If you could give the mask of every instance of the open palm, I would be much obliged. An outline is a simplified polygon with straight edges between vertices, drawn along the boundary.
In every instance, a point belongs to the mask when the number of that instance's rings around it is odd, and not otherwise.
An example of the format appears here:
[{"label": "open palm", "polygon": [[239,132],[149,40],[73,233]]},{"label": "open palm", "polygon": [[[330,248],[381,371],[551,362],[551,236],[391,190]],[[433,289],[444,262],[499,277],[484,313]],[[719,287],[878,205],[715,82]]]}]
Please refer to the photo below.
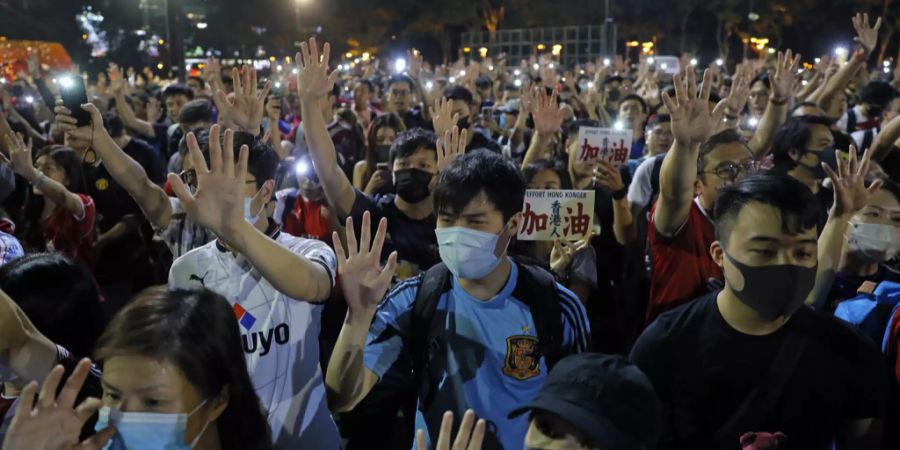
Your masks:
[{"label": "open palm", "polygon": [[356,312],[362,312],[373,311],[390,286],[391,280],[397,265],[397,253],[393,251],[384,267],[380,267],[380,257],[387,232],[387,219],[381,219],[374,240],[371,239],[371,216],[369,212],[365,212],[362,220],[361,233],[359,243],[357,240],[352,217],[348,217],[346,223],[347,245],[347,251],[345,251],[338,234],[333,232],[333,241],[338,263],[338,271],[344,296],[350,310]]},{"label": "open palm", "polygon": [[256,71],[252,66],[243,66],[243,72],[235,68],[231,71],[234,85],[234,94],[233,99],[229,100],[224,90],[217,90],[214,98],[216,106],[224,120],[226,127],[233,128],[257,135],[259,131],[265,109],[265,100],[271,87],[270,82],[266,82],[265,86],[260,91]]},{"label": "open palm", "polygon": [[709,99],[712,86],[712,73],[707,70],[704,74],[702,82],[698,93],[695,74],[693,68],[687,67],[680,73],[675,75],[674,84],[676,96],[673,100],[668,93],[663,93],[663,101],[670,112],[672,132],[675,140],[688,145],[699,145],[713,134],[717,126],[722,120],[728,99],[720,101],[712,111],[709,106]]},{"label": "open palm", "polygon": [[823,167],[831,179],[834,191],[833,215],[842,216],[854,214],[866,206],[874,193],[882,186],[883,181],[879,179],[866,188],[865,183],[865,178],[871,166],[871,149],[866,150],[861,160],[857,161],[856,149],[851,146],[849,154],[849,161],[845,162],[841,157],[837,158],[837,173],[823,162]]},{"label": "open palm", "polygon": [[331,92],[338,77],[338,70],[334,70],[329,75],[330,43],[324,43],[320,59],[318,45],[314,37],[307,42],[301,43],[301,52],[296,54],[298,91],[301,98],[316,99],[327,96]]}]

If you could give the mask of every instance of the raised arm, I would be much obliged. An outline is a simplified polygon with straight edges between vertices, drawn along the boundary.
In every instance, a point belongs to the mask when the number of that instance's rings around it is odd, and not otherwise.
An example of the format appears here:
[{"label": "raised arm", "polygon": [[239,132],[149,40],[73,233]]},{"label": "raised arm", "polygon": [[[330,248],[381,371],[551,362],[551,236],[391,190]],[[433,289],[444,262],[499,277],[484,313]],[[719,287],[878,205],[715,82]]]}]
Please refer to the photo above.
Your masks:
[{"label": "raised arm", "polygon": [[544,87],[536,88],[538,92],[533,102],[532,109],[532,115],[534,122],[535,131],[528,149],[523,159],[522,168],[533,162],[546,157],[552,137],[561,130],[563,119],[563,111],[561,107],[557,105],[557,98],[558,94],[555,89],[548,98]]},{"label": "raised arm", "polygon": [[696,83],[696,76],[691,68],[687,68],[681,74],[676,74],[674,83],[676,98],[672,99],[666,92],[661,96],[669,111],[672,119],[671,123],[674,140],[672,148],[665,156],[660,173],[660,191],[653,218],[653,225],[658,233],[664,236],[673,236],[684,224],[688,217],[694,196],[694,184],[697,178],[697,164],[700,146],[713,132],[724,115],[725,101],[720,102],[711,112],[709,108],[709,98],[711,87],[711,74],[706,70],[698,95]]},{"label": "raised arm", "polygon": [[380,221],[374,240],[370,239],[371,221],[370,212],[363,214],[360,240],[358,244],[352,217],[346,220],[347,248],[346,253],[337,232],[333,233],[333,242],[338,261],[338,269],[343,293],[348,306],[348,311],[332,354],[326,374],[326,384],[330,407],[337,412],[350,411],[367,395],[378,381],[378,375],[364,365],[364,357],[367,337],[378,305],[390,285],[397,262],[397,252],[391,253],[384,268],[380,267],[380,256],[387,232],[387,222],[385,218]]},{"label": "raised arm", "polygon": [[818,264],[816,282],[813,290],[806,302],[820,309],[826,308],[827,295],[832,285],[836,268],[840,261],[846,232],[850,218],[867,204],[872,196],[884,183],[879,179],[866,188],[865,178],[871,166],[872,150],[866,150],[861,160],[857,161],[855,148],[851,146],[848,162],[839,157],[837,161],[837,173],[826,164],[822,164],[832,181],[834,192],[834,202],[829,214],[828,220],[818,240]]},{"label": "raised arm", "polygon": [[[125,126],[129,129],[149,138],[155,138],[156,134],[153,125],[149,122],[145,120],[137,118],[133,110],[126,100],[124,85],[126,81],[120,76],[113,79],[111,88],[113,91],[116,102],[116,109]],[[57,105],[61,104],[58,100]]]},{"label": "raised arm", "polygon": [[765,111],[760,120],[760,125],[748,145],[756,158],[760,158],[766,154],[770,148],[775,135],[786,120],[790,101],[793,97],[799,84],[798,69],[802,58],[799,54],[794,57],[790,49],[783,53],[778,51],[776,70],[771,80],[772,93]]},{"label": "raised arm", "polygon": [[57,362],[57,351],[54,343],[40,333],[33,325],[25,314],[6,293],[0,291],[0,363],[8,367],[20,377],[26,380],[43,379],[50,371]]},{"label": "raised arm", "polygon": [[71,192],[62,184],[46,176],[35,168],[32,156],[32,141],[25,142],[19,133],[15,137],[8,135],[4,136],[7,146],[11,151],[8,159],[4,156],[0,156],[0,160],[11,166],[14,171],[32,185],[40,189],[44,196],[55,204],[62,207],[71,214],[79,218],[84,218],[84,205],[78,195]]},{"label": "raised arm", "polygon": [[356,194],[350,181],[337,162],[336,150],[327,129],[319,104],[331,91],[338,75],[338,70],[328,73],[330,53],[330,43],[324,43],[322,58],[320,62],[317,43],[314,37],[301,44],[301,52],[296,55],[298,88],[303,120],[302,126],[314,167],[322,185],[325,195],[337,216],[343,218],[349,215],[355,201]]},{"label": "raised arm", "polygon": [[[187,135],[186,141],[197,175],[197,190],[193,193],[189,192],[181,178],[171,173],[168,179],[187,213],[197,222],[211,230],[234,250],[242,255],[280,292],[294,299],[314,302],[323,301],[330,297],[332,286],[331,276],[325,267],[293,252],[262,233],[244,218],[244,188],[246,184],[249,149],[245,144],[240,150],[239,162],[235,163],[233,156],[233,130],[225,130],[224,146],[228,151],[224,153],[219,136],[219,127],[215,124],[210,131],[209,151],[211,168],[208,168],[193,132]],[[273,184],[272,179],[265,183]]]},{"label": "raised arm", "polygon": [[142,210],[147,219],[158,229],[164,229],[168,227],[172,213],[171,203],[168,196],[162,188],[152,182],[141,165],[125,153],[114,141],[102,125],[102,118],[100,113],[93,104],[87,103],[81,107],[91,114],[93,126],[88,126],[76,128],[77,121],[71,116],[71,112],[58,101],[55,109],[56,117],[56,126],[60,129],[81,139],[87,141],[93,140],[93,148],[114,180],[128,192]]},{"label": "raised arm", "polygon": [[894,148],[896,143],[900,137],[900,116],[897,116],[887,123],[878,134],[871,145],[872,159],[881,162]]},{"label": "raised arm", "polygon": [[251,66],[243,66],[242,71],[237,68],[233,68],[232,73],[234,84],[234,94],[233,99],[229,100],[225,90],[216,90],[214,97],[214,101],[225,127],[233,130],[246,132],[255,136],[260,136],[260,127],[265,110],[265,100],[272,85],[268,80],[261,91],[258,87],[258,81],[256,70]]},{"label": "raised arm", "polygon": [[878,35],[882,22],[881,18],[877,19],[874,27],[870,26],[868,14],[856,14],[851,20],[858,36],[853,39],[861,46],[850,59],[824,87],[818,100],[819,105],[827,111],[835,97],[838,93],[844,91],[854,78],[859,70],[866,64],[877,43]]}]

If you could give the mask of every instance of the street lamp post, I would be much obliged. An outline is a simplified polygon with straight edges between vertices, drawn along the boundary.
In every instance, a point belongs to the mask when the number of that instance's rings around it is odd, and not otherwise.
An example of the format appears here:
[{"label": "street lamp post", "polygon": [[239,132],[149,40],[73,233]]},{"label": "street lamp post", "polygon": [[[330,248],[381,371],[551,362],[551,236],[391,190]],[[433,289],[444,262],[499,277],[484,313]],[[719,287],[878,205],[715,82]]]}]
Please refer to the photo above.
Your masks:
[{"label": "street lamp post", "polygon": [[181,0],[166,0],[167,40],[169,47],[169,66],[175,76],[179,82],[186,82],[185,69],[185,57],[182,31]]}]

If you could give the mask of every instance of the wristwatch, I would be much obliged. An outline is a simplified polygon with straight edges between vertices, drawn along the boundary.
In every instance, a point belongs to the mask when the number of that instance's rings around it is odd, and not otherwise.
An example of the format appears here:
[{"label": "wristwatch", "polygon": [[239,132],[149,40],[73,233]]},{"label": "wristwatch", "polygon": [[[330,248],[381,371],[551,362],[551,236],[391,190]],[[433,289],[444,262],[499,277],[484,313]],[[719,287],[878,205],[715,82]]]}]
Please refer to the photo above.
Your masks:
[{"label": "wristwatch", "polygon": [[620,189],[611,193],[613,199],[616,200],[620,200],[626,197],[627,193],[627,189],[628,188],[624,187]]}]

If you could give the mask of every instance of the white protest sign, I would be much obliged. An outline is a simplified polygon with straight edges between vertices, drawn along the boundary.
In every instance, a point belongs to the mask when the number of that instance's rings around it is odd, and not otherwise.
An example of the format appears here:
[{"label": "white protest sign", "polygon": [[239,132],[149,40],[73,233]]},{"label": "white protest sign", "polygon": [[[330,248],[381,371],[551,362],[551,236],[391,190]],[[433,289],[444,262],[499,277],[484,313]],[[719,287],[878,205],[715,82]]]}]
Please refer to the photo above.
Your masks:
[{"label": "white protest sign", "polygon": [[593,227],[595,192],[591,190],[527,190],[523,208],[523,220],[518,235],[518,239],[527,241],[560,239],[572,241],[584,239],[592,233]]},{"label": "white protest sign", "polygon": [[617,168],[628,163],[632,144],[632,130],[618,130],[611,128],[580,127],[579,131],[577,151],[577,163],[591,163],[600,160],[607,161]]}]

